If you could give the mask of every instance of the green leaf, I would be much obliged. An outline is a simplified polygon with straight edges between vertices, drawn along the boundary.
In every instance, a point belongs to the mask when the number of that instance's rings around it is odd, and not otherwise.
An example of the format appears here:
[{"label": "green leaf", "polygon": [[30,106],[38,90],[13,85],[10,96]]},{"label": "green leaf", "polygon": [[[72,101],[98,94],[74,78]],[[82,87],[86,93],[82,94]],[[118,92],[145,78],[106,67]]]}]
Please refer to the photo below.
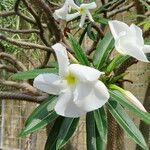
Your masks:
[{"label": "green leaf", "polygon": [[140,146],[145,150],[148,150],[148,148],[144,139],[143,136],[139,130],[135,125],[134,123],[129,117],[121,105],[114,101],[111,101],[110,99],[109,103],[107,103],[108,108],[113,117],[114,117],[120,126],[122,127],[129,137],[130,137]]},{"label": "green leaf", "polygon": [[92,30],[92,24],[90,23],[87,28],[87,34],[91,40],[96,41],[97,41],[97,36],[96,35]]},{"label": "green leaf", "polygon": [[121,79],[122,80],[125,76],[129,74],[129,72],[125,72],[123,73],[118,75],[113,77],[114,78],[111,78],[110,82],[111,84],[115,83],[119,80]]},{"label": "green leaf", "polygon": [[104,141],[101,137],[97,128],[96,129],[95,133],[96,131],[96,145],[97,149],[95,150],[105,150],[105,146],[106,144]]},{"label": "green leaf", "polygon": [[55,68],[48,68],[44,69],[37,69],[21,72],[19,72],[11,76],[11,79],[14,80],[25,80],[32,79],[36,77],[40,74],[45,73],[56,73],[57,71],[57,69]]},{"label": "green leaf", "polygon": [[68,141],[75,131],[77,126],[79,122],[79,118],[70,118],[58,117],[56,120],[56,121],[50,131],[48,137],[45,147],[45,150],[58,150],[62,148]]},{"label": "green leaf", "polygon": [[147,58],[150,62],[150,53],[145,54],[147,55]]},{"label": "green leaf", "polygon": [[75,131],[77,126],[79,122],[79,118],[65,118],[62,123],[58,134],[56,145],[56,149],[61,149],[68,141]]},{"label": "green leaf", "polygon": [[122,64],[131,57],[126,55],[125,56],[123,55],[119,55],[121,54],[118,55],[114,58],[113,59],[108,66],[106,70],[106,71],[108,74],[112,72],[114,69],[118,67]]},{"label": "green leaf", "polygon": [[63,121],[65,118],[60,116],[60,117],[57,118],[52,128],[50,128],[50,131],[46,142],[44,150],[56,150],[56,145],[57,139],[61,125],[63,122]]},{"label": "green leaf", "polygon": [[52,97],[52,96],[48,98],[34,110],[25,123],[25,127],[23,129],[20,134],[20,136],[26,136],[26,135],[36,131],[42,128],[56,119],[58,116],[54,110],[53,109],[56,103],[57,99],[56,97]]},{"label": "green leaf", "polygon": [[78,59],[81,64],[89,66],[90,64],[84,52],[81,47],[77,41],[72,35],[68,33],[70,43],[72,48],[75,53],[76,58]]},{"label": "green leaf", "polygon": [[122,105],[127,108],[136,115],[142,120],[146,123],[149,124],[150,124],[150,114],[146,112],[143,112],[133,104],[124,97],[119,91],[115,90],[116,91],[109,91],[110,94],[112,99],[118,102]]},{"label": "green leaf", "polygon": [[99,109],[94,111],[94,116],[96,124],[97,130],[98,128],[99,135],[100,135],[102,140],[106,143],[107,139],[107,116],[103,107]]},{"label": "green leaf", "polygon": [[96,14],[92,17],[94,17],[95,22],[102,24],[107,25],[109,20],[105,18],[99,16],[101,15],[97,14],[99,15]]},{"label": "green leaf", "polygon": [[86,27],[81,34],[79,40],[79,45],[81,45],[87,32],[87,27]]},{"label": "green leaf", "polygon": [[[87,113],[86,118],[86,136],[87,150],[104,150],[105,148],[106,143],[104,141],[102,138],[102,135],[101,137],[97,124],[96,126],[95,117],[95,112],[96,111]],[[102,109],[102,113],[104,113],[103,111]],[[96,119],[98,119],[97,117]]]},{"label": "green leaf", "polygon": [[97,46],[93,59],[93,63],[96,68],[101,69],[105,63],[107,59],[109,54],[112,50],[114,46],[114,39],[111,33],[109,31],[102,40],[100,40]]},{"label": "green leaf", "polygon": [[96,141],[96,131],[95,133],[96,129],[95,131],[96,127],[95,126],[94,113],[93,112],[89,112],[88,114],[87,112],[86,119],[86,136],[87,150],[97,150]]}]

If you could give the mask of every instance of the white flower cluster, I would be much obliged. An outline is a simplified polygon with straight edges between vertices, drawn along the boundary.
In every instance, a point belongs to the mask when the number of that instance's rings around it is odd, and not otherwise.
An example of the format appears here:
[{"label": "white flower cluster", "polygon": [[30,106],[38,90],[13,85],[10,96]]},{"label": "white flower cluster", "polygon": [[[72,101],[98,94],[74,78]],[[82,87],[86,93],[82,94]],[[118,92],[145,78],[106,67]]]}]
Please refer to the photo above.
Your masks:
[{"label": "white flower cluster", "polygon": [[[34,81],[34,86],[39,89],[45,92],[50,94],[59,95],[58,100],[55,107],[55,111],[60,115],[68,117],[79,117],[86,114],[87,112],[92,111],[101,107],[107,102],[110,96],[107,88],[103,82],[98,79],[104,73],[91,67],[84,66],[79,64],[71,64],[70,65],[66,49],[62,44],[58,43],[52,46],[56,54],[59,66],[59,75],[53,74],[42,74],[36,77]],[[122,22],[114,20],[115,21],[109,21],[109,26],[112,34],[115,40],[115,49],[123,55],[128,55],[133,57],[141,61],[145,62],[149,62],[147,58],[145,53],[150,53],[150,45],[144,45],[144,41],[141,29],[133,24],[130,26]],[[87,4],[82,4],[79,6],[75,4],[73,0],[66,0],[62,8],[59,9],[54,12],[54,19],[63,19],[67,21],[71,20],[81,15],[81,21],[79,26],[83,27],[85,19],[87,15],[92,22],[94,20],[88,10],[96,8],[96,3],[94,2]],[[127,99],[128,99],[140,109],[145,112],[146,110],[136,97],[132,93],[128,91],[122,90],[122,92]],[[69,15],[69,9],[71,7],[78,11]]]}]

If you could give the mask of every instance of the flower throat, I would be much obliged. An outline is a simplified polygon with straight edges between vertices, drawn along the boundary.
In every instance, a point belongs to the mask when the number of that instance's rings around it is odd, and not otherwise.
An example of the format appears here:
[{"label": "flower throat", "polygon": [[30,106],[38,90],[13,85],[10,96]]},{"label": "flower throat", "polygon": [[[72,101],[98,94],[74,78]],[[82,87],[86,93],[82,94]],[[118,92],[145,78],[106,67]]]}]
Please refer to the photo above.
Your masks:
[{"label": "flower throat", "polygon": [[71,73],[70,73],[65,76],[65,80],[66,80],[68,85],[71,86],[75,85],[76,84],[76,80],[75,76]]}]

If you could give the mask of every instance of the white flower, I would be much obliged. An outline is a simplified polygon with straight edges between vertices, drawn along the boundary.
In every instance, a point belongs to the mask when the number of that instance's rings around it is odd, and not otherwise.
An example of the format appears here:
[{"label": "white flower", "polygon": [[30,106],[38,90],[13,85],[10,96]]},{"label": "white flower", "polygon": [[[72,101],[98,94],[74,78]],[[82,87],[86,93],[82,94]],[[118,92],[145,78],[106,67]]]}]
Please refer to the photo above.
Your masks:
[{"label": "white flower", "polygon": [[109,98],[109,94],[107,89],[105,85],[100,81],[98,80],[99,78],[103,73],[93,68],[86,66],[85,66],[78,64],[70,64],[68,59],[66,50],[64,46],[59,43],[58,43],[51,47],[54,49],[58,60],[59,68],[59,75],[46,73],[45,74],[41,74],[36,77],[33,85],[37,88],[45,92],[50,94],[59,95],[58,98],[55,108],[54,108],[57,114],[68,117],[78,117],[86,114],[87,112],[92,111],[101,107],[107,102]]},{"label": "white flower", "polygon": [[54,14],[53,15],[56,21],[57,20],[59,19],[66,20],[66,17],[68,13],[69,9],[69,7],[75,7],[75,9],[77,5],[74,3],[74,0],[66,0],[63,6],[59,9],[55,10]]},{"label": "white flower", "polygon": [[[75,4],[73,0],[66,0],[62,8],[61,8],[57,10],[55,10],[54,14],[54,18],[57,19],[62,19],[68,21],[72,20],[78,17],[79,16],[81,16],[81,20],[79,26],[80,27],[82,28],[84,24],[86,17],[87,16],[89,17],[90,21],[94,22],[94,21],[91,14],[89,10],[91,9],[95,9],[97,6],[95,2],[90,2],[92,3],[86,4],[84,3],[79,6]],[[72,8],[77,10],[77,12],[72,14],[69,14],[69,6],[72,7]]]},{"label": "white flower", "polygon": [[114,20],[115,21],[109,21],[109,26],[113,36],[115,40],[115,47],[118,52],[124,55],[129,55],[137,59],[138,60],[145,62],[149,62],[147,58],[145,53],[150,53],[150,45],[144,45],[144,40],[142,34],[142,30],[140,28],[133,24],[130,25],[132,26],[129,26],[126,24],[122,22]]}]

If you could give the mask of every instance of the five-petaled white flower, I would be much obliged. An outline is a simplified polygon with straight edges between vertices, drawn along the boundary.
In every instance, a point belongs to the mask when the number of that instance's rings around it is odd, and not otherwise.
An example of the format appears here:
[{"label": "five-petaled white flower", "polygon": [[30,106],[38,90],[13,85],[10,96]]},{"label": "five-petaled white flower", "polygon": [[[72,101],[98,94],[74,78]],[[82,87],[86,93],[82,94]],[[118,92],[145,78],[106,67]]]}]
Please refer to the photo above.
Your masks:
[{"label": "five-petaled white flower", "polygon": [[103,73],[98,70],[95,69],[90,67],[78,64],[70,64],[67,56],[67,52],[65,48],[62,44],[58,43],[52,46],[56,54],[59,66],[59,75],[49,73],[41,74],[36,77],[33,86],[45,92],[50,94],[59,95],[58,100],[54,108],[57,114],[68,117],[78,117],[86,114],[87,112],[92,111],[101,107],[108,101],[109,97],[108,89],[106,87],[103,82],[102,82],[98,80],[99,78]]},{"label": "five-petaled white flower", "polygon": [[[79,26],[81,28],[82,28],[85,22],[86,16],[88,16],[90,21],[94,22],[94,21],[91,14],[89,10],[91,9],[95,9],[97,6],[95,2],[90,2],[92,3],[86,4],[84,3],[79,6],[75,4],[73,0],[66,0],[63,6],[61,6],[63,7],[57,10],[56,9],[54,13],[54,17],[57,21],[57,19],[62,19],[68,21],[72,20],[78,17],[79,16],[81,16],[81,20]],[[69,7],[70,7],[77,10],[77,12],[70,14],[69,13]]]},{"label": "five-petaled white flower", "polygon": [[109,26],[113,36],[115,40],[115,47],[118,52],[124,55],[129,55],[137,59],[138,60],[145,62],[149,62],[147,58],[145,53],[150,53],[150,45],[144,45],[144,40],[142,34],[142,30],[140,28],[133,24],[130,25],[132,26],[129,26],[123,22],[114,20],[115,21],[109,21]]}]

